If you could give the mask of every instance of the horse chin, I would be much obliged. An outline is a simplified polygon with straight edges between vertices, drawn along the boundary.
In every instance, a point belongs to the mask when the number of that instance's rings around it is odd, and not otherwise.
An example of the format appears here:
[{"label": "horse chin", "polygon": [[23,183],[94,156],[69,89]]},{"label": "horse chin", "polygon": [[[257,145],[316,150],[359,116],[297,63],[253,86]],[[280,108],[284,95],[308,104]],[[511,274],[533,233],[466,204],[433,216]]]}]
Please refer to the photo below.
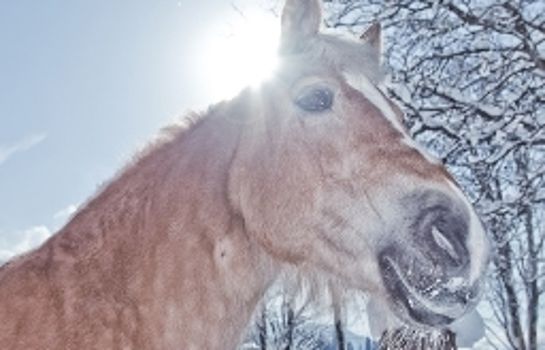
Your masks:
[{"label": "horse chin", "polygon": [[475,307],[479,286],[467,287],[462,277],[455,277],[445,278],[440,271],[435,271],[425,264],[414,264],[414,262],[409,265],[400,260],[409,260],[407,259],[398,259],[388,254],[380,254],[379,259],[383,283],[387,293],[387,297],[394,313],[404,322],[420,328],[440,328],[448,325]]}]

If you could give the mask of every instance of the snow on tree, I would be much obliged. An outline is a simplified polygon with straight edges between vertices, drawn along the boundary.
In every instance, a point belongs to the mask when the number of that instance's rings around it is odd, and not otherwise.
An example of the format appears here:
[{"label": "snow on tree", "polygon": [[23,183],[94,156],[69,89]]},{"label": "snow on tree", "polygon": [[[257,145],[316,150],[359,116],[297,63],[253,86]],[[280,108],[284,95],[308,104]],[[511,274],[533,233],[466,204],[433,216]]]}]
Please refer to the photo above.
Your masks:
[{"label": "snow on tree", "polygon": [[373,22],[380,21],[385,31],[384,62],[389,71],[388,94],[396,100],[406,112],[406,122],[413,136],[444,161],[476,206],[494,242],[494,252],[488,288],[482,307],[488,315],[487,321],[489,346],[508,349],[535,349],[539,347],[538,330],[544,323],[538,310],[543,310],[545,259],[543,246],[545,238],[545,2],[536,0],[447,0],[443,1],[421,0],[380,1],[375,0],[325,0],[329,26],[337,30],[342,29],[358,34]]}]

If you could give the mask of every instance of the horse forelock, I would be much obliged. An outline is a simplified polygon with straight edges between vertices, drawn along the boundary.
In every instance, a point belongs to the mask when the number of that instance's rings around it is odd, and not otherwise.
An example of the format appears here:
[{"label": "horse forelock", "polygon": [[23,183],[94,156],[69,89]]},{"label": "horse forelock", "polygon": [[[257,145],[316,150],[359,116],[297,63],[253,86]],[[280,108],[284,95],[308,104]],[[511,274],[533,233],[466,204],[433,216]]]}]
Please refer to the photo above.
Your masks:
[{"label": "horse forelock", "polygon": [[299,45],[297,51],[287,54],[283,54],[281,58],[284,65],[290,72],[300,71],[310,66],[331,68],[341,74],[360,75],[364,75],[368,79],[375,84],[379,84],[383,79],[384,75],[384,71],[381,65],[375,48],[365,42],[349,40],[339,36],[319,33],[315,35]]}]

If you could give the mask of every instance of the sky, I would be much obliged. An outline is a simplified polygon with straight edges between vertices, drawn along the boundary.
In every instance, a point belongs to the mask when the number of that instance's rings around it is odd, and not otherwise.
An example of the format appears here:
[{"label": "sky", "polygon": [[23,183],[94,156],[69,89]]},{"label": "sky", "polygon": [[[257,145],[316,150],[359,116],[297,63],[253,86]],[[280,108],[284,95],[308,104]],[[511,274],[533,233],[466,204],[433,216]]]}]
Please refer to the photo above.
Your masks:
[{"label": "sky", "polygon": [[[41,1],[0,1],[0,261],[36,245],[60,228],[79,206],[92,196],[100,185],[109,179],[163,126],[192,110],[199,111],[211,103],[233,94],[238,88],[232,84],[242,74],[229,65],[245,63],[231,53],[229,45],[240,47],[240,42],[229,44],[233,37],[239,37],[240,24],[258,12],[276,24],[277,19],[266,2],[239,0],[153,0],[101,0],[87,1],[53,0]],[[268,39],[259,41],[268,49],[273,43]]]}]

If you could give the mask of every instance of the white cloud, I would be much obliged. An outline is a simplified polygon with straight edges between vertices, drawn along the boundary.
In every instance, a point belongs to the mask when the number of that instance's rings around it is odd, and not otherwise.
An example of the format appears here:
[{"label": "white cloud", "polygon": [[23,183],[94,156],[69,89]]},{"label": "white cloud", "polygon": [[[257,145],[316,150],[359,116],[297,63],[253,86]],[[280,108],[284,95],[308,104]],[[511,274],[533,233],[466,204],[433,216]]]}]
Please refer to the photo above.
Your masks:
[{"label": "white cloud", "polygon": [[39,134],[32,134],[25,137],[20,140],[14,144],[10,145],[0,145],[0,165],[1,165],[16,153],[25,151],[31,148],[44,141],[48,137],[44,132]]},{"label": "white cloud", "polygon": [[51,231],[47,227],[42,225],[43,226],[35,226],[21,232],[17,234],[18,238],[18,242],[15,244],[9,244],[9,242],[0,241],[0,263],[8,260],[14,256],[24,253],[30,250],[35,248],[41,244],[52,235]]},{"label": "white cloud", "polygon": [[56,220],[64,222],[73,214],[77,211],[78,207],[78,206],[74,204],[70,204],[70,205],[60,210],[56,213],[54,214],[53,218]]},{"label": "white cloud", "polygon": [[68,219],[76,212],[79,206],[75,204],[71,204],[66,207],[56,212],[53,216],[55,223],[47,226],[44,225],[34,226],[22,231],[10,232],[9,236],[5,231],[0,231],[0,264],[8,260],[17,255],[21,254],[38,247],[53,234],[53,232],[65,224]]}]

